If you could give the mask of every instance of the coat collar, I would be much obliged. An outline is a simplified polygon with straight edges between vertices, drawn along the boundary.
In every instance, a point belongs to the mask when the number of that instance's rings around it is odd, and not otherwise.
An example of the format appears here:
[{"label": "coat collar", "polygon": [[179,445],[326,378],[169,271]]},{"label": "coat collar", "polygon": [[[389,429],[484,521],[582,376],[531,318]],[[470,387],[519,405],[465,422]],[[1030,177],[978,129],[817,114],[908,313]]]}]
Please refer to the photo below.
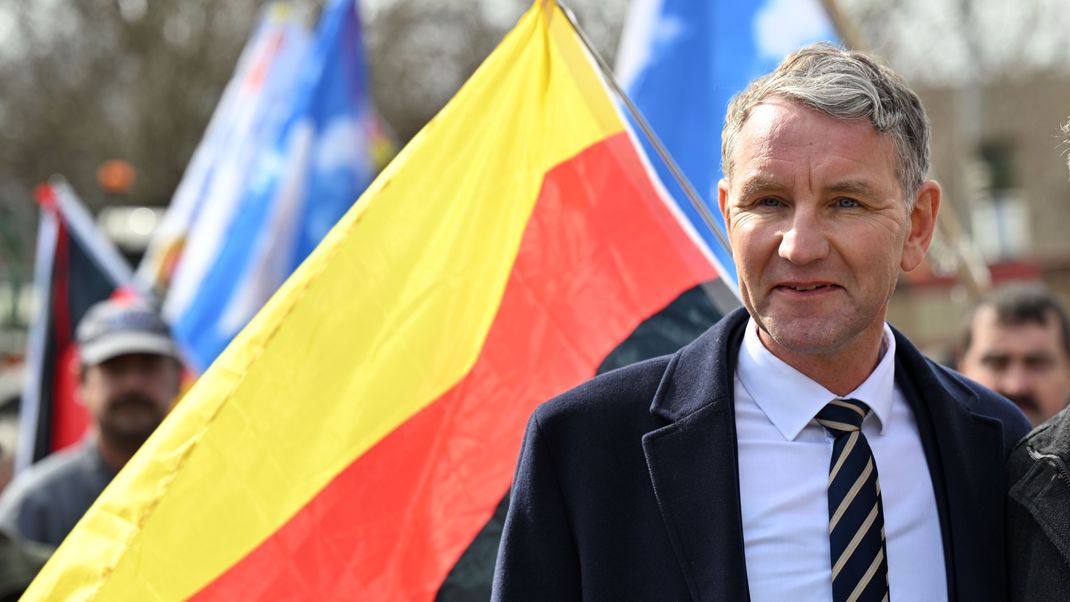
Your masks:
[{"label": "coat collar", "polygon": [[1054,417],[1035,429],[1028,437],[1028,447],[1036,454],[1043,456],[1052,456],[1059,459],[1064,464],[1070,464],[1070,409],[1064,409],[1058,416]]},{"label": "coat collar", "polygon": [[[669,424],[644,436],[643,445],[655,494],[674,550],[694,599],[746,599],[748,595],[739,495],[739,482],[734,411],[734,371],[748,314],[740,308],[672,356],[650,410]],[[917,418],[939,506],[950,594],[960,599],[983,600],[1003,590],[1003,529],[1002,430],[998,421],[972,412],[978,396],[948,371],[936,367],[894,328],[896,338],[897,385],[901,387]]]},{"label": "coat collar", "polygon": [[1011,499],[1029,513],[1047,539],[1059,552],[1066,563],[1070,566],[1070,537],[1066,537],[1067,509],[1070,505],[1070,408],[1063,411],[1033,431],[1015,453],[1008,467],[1014,481],[1010,483],[1009,494]]},{"label": "coat collar", "polygon": [[745,309],[740,308],[731,312],[711,328],[674,355],[658,389],[650,411],[672,422],[677,421],[709,405],[723,402],[729,405],[733,403],[734,371],[746,324],[749,317]]},{"label": "coat collar", "polygon": [[642,437],[654,492],[671,542],[694,600],[746,600],[748,595],[739,499],[739,484],[733,399],[733,379],[735,364],[747,317],[745,310],[736,310],[674,356],[667,368],[650,409],[671,423]]}]

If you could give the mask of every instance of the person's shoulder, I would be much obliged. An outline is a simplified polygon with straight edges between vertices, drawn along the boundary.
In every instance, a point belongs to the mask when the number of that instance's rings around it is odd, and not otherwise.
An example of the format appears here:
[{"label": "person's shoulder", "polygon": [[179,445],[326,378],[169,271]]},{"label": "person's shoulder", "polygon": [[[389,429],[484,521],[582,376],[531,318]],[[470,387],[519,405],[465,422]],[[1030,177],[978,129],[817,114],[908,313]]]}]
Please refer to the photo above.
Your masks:
[{"label": "person's shoulder", "polygon": [[535,418],[543,428],[551,428],[564,422],[593,421],[604,423],[615,420],[649,416],[649,410],[672,356],[661,356],[616,369],[597,376],[541,404],[535,411]]},{"label": "person's shoulder", "polygon": [[664,397],[685,397],[689,400],[705,400],[704,388],[713,388],[710,383],[731,382],[730,370],[726,373],[727,360],[738,348],[748,316],[744,309],[729,314],[694,340],[673,353],[644,360],[601,374],[543,403],[533,413],[531,426],[545,434],[600,433],[615,439],[649,432],[668,424],[670,419],[664,409],[655,409],[655,402]]},{"label": "person's shoulder", "polygon": [[31,498],[47,499],[75,479],[86,469],[85,456],[86,450],[78,446],[51,454],[19,473],[0,497],[0,507],[6,507],[16,502]]},{"label": "person's shoulder", "polygon": [[84,442],[77,445],[56,452],[42,459],[27,469],[26,473],[29,478],[44,482],[49,482],[66,479],[73,474],[78,474],[90,467],[95,451],[91,448],[89,443]]},{"label": "person's shoulder", "polygon": [[34,578],[40,571],[54,550],[51,546],[28,540],[21,537],[14,531],[0,528],[0,600],[16,600],[26,589]]},{"label": "person's shoulder", "polygon": [[51,454],[18,474],[0,496],[0,525],[18,532],[28,539],[56,546],[67,532],[58,533],[55,526],[71,521],[69,529],[85,509],[87,497],[90,504],[102,488],[98,481],[99,475],[95,474],[96,451],[88,441],[77,446]]},{"label": "person's shoulder", "polygon": [[1067,466],[1070,462],[1070,408],[1065,408],[1029,432],[1013,449],[1008,459],[1006,469],[1009,485],[1015,487],[1034,467],[1043,458],[1047,458],[1055,465]]},{"label": "person's shoulder", "polygon": [[1014,451],[1014,455],[1029,455],[1029,450],[1042,455],[1057,456],[1065,462],[1070,462],[1070,411],[1070,407],[1064,409],[1035,428],[1022,439]]}]

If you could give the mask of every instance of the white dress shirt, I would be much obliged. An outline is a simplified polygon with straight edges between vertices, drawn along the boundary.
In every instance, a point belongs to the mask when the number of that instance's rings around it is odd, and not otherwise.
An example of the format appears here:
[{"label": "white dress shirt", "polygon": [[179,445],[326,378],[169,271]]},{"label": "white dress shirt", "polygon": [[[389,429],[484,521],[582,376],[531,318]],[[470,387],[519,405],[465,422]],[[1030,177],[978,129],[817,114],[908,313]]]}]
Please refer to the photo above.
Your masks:
[{"label": "white dress shirt", "polygon": [[[752,601],[824,601],[832,598],[828,520],[827,481],[834,439],[813,418],[836,395],[771,354],[758,339],[756,322],[750,321],[741,347],[734,386],[743,533],[748,582]],[[866,381],[844,398],[856,398],[872,408],[861,426],[874,455],[882,492],[891,601],[947,600],[946,575],[939,519],[930,475],[914,415],[895,382],[895,340],[887,324],[884,329],[886,352]]]}]

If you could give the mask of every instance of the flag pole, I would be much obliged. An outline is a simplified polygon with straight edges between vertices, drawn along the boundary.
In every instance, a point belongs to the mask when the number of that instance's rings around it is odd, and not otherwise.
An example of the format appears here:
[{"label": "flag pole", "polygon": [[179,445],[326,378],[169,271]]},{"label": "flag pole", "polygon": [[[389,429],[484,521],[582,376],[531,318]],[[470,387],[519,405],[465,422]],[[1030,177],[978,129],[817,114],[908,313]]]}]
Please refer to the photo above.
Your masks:
[{"label": "flag pole", "polygon": [[585,33],[580,27],[573,11],[563,2],[559,0],[558,5],[588,52],[594,59],[603,77],[612,91],[622,102],[631,116],[639,126],[644,136],[650,141],[659,157],[669,169],[673,177],[680,186],[688,200],[713,232],[724,251],[731,255],[730,245],[717,222],[696,191],[651,127],[616,79],[610,67],[597,51]]},{"label": "flag pole", "polygon": [[821,0],[822,5],[830,19],[836,31],[846,47],[851,49],[860,50],[864,47],[861,41],[861,36],[858,30],[851,21],[840,8],[836,0]]}]

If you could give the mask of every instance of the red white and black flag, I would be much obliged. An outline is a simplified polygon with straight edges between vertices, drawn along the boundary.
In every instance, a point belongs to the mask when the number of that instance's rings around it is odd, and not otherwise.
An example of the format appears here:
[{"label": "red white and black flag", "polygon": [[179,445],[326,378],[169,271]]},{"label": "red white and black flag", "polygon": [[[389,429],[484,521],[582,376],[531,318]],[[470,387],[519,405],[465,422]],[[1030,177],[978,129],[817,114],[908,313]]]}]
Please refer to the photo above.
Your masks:
[{"label": "red white and black flag", "polygon": [[65,181],[56,180],[38,187],[36,197],[41,209],[36,251],[34,279],[38,302],[34,319],[31,325],[27,351],[27,378],[21,406],[16,469],[22,469],[52,452],[76,443],[83,436],[87,423],[86,409],[76,398],[79,364],[74,336],[75,328],[88,308],[132,283],[132,270],[111,242],[97,228],[90,215]]}]

